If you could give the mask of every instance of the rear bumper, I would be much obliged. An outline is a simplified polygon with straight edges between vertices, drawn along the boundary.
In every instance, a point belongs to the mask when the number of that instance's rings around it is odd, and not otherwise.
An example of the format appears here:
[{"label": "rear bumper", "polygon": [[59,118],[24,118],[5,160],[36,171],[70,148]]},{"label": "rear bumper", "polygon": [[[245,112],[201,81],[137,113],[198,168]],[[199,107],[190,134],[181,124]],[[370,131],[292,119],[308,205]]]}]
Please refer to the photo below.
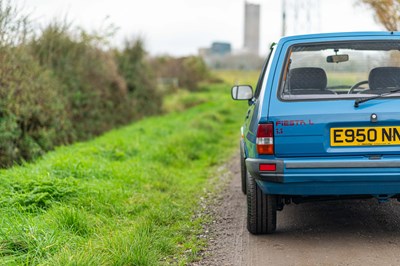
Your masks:
[{"label": "rear bumper", "polygon": [[[256,178],[257,182],[264,193],[270,194],[287,195],[300,195],[305,196],[320,195],[391,195],[400,194],[400,157],[391,156],[391,157],[374,160],[365,157],[349,158],[301,159],[268,160],[264,159],[246,159],[246,166],[252,176]],[[276,164],[276,171],[263,172],[259,171],[259,164],[269,164],[273,163]]]}]

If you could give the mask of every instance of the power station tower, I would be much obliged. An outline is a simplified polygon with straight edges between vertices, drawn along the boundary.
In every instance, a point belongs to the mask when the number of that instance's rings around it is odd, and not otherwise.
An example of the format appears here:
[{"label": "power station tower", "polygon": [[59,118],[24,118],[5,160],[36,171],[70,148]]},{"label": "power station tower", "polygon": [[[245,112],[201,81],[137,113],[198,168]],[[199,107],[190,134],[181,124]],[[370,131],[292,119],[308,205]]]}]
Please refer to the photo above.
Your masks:
[{"label": "power station tower", "polygon": [[282,36],[302,34],[315,33],[320,32],[320,0],[282,0]]},{"label": "power station tower", "polygon": [[260,32],[260,4],[252,4],[245,1],[245,8],[244,31],[244,50],[248,53],[257,55],[259,54]]}]

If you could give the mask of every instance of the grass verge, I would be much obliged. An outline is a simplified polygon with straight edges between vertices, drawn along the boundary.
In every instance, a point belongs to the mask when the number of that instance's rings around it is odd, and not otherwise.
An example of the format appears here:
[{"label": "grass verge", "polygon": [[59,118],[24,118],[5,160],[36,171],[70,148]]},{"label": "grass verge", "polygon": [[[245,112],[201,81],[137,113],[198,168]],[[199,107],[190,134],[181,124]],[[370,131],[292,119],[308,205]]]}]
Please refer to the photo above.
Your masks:
[{"label": "grass verge", "polygon": [[135,265],[184,264],[196,258],[198,252],[205,243],[196,236],[202,231],[203,218],[192,218],[207,187],[208,179],[219,165],[232,155],[237,147],[239,127],[246,105],[235,103],[230,99],[229,85],[220,84],[209,86],[199,94],[201,104],[183,112],[175,112],[165,116],[146,119],[124,128],[110,132],[92,141],[59,148],[47,154],[36,162],[0,171],[0,264],[83,265]]}]

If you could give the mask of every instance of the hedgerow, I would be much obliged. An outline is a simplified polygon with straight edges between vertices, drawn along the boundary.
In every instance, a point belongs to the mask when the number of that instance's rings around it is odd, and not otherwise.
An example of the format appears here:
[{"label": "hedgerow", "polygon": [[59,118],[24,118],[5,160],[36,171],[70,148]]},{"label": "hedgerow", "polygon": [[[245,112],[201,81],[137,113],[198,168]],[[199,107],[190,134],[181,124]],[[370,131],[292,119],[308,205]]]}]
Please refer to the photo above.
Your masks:
[{"label": "hedgerow", "polygon": [[146,61],[146,53],[142,40],[129,41],[120,51],[107,46],[108,37],[89,33],[81,29],[76,29],[64,22],[53,22],[38,31],[33,29],[32,22],[8,1],[0,1],[0,167],[6,167],[18,162],[34,159],[57,146],[91,138],[113,128],[126,124],[137,118],[160,113],[161,109],[162,94],[158,92],[154,75]]},{"label": "hedgerow", "polygon": [[[210,75],[206,66],[200,58],[194,56],[177,59],[170,57],[152,59],[148,57],[142,38],[134,38],[126,41],[122,47],[118,49],[109,46],[109,38],[113,36],[107,32],[102,34],[88,32],[80,28],[74,28],[67,22],[54,21],[37,31],[30,19],[8,1],[0,0],[0,168],[10,166],[15,163],[34,159],[57,146],[88,139],[107,131],[143,117],[157,114],[172,108],[163,108],[163,97],[168,93],[176,93],[177,90],[162,90],[156,82],[161,78],[176,79],[178,87],[191,91],[198,90],[200,81],[209,79]],[[192,101],[188,104],[178,104],[184,106],[192,106]]]}]

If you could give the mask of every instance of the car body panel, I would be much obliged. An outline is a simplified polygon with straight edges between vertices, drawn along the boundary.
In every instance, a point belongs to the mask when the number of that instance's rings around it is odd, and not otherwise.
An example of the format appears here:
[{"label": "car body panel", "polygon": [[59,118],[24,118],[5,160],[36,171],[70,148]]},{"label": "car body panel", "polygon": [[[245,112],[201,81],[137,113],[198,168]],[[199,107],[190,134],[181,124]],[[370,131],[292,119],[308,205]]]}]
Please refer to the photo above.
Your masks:
[{"label": "car body panel", "polygon": [[[275,129],[275,154],[277,158],[288,157],[319,156],[332,156],[354,154],[375,154],[379,155],[388,154],[399,154],[400,146],[355,146],[331,147],[330,142],[330,128],[354,128],[367,127],[400,126],[400,111],[394,112],[400,105],[400,99],[381,99],[367,102],[356,109],[353,104],[354,100],[327,101],[311,102],[272,102],[269,120],[274,123]],[[377,117],[377,122],[371,122],[371,117],[374,113]],[[298,110],[302,110],[300,114]]]}]

